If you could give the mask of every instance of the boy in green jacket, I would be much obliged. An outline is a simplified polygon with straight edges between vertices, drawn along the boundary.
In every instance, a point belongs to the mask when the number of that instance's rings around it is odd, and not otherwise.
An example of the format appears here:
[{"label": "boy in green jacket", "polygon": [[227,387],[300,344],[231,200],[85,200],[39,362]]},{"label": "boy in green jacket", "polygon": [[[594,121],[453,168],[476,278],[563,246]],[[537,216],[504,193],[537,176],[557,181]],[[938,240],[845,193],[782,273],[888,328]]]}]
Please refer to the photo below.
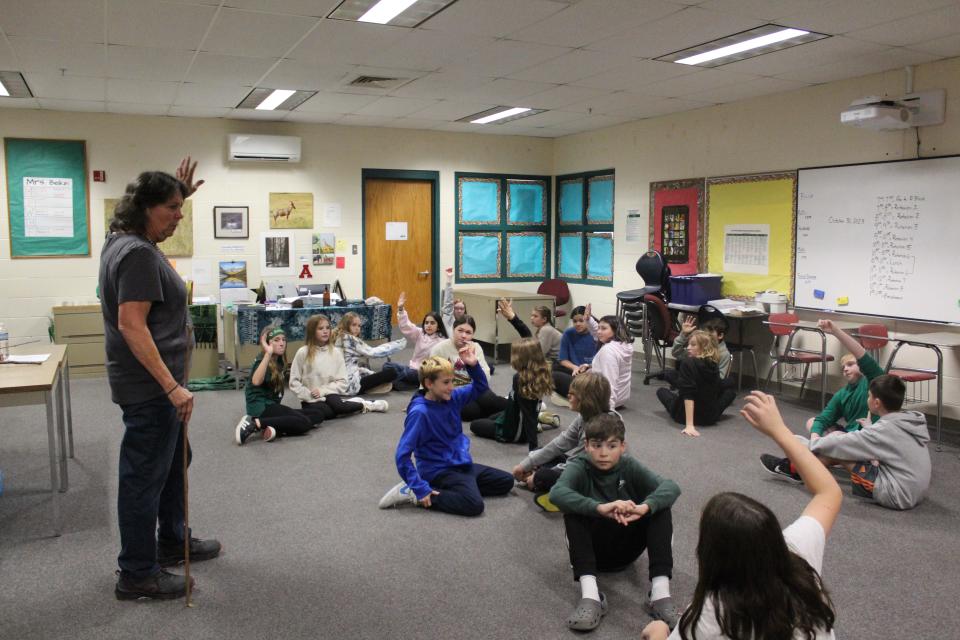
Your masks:
[{"label": "boy in green jacket", "polygon": [[[864,420],[869,419],[871,423],[877,420],[877,416],[871,416],[867,404],[867,399],[869,384],[875,378],[884,374],[883,369],[878,364],[855,339],[834,325],[832,321],[821,319],[818,323],[819,329],[836,337],[848,353],[841,358],[842,373],[848,384],[835,393],[827,405],[819,415],[807,421],[806,427],[810,434],[811,443],[833,432],[853,432],[861,429]],[[765,469],[771,473],[799,483],[801,479],[788,459],[765,454],[761,458],[761,462]]]},{"label": "boy in green jacket", "polygon": [[591,419],[585,429],[586,453],[568,461],[566,468],[550,492],[550,499],[563,513],[570,558],[575,580],[580,582],[582,597],[566,624],[573,630],[588,631],[597,627],[607,608],[606,598],[598,590],[596,572],[621,570],[636,560],[646,548],[648,553],[651,590],[648,595],[647,610],[653,618],[666,622],[672,630],[678,618],[671,599],[669,582],[673,572],[671,508],[681,491],[675,482],[656,475],[630,456],[622,457],[625,450],[625,430],[623,422],[616,415],[602,414]]}]

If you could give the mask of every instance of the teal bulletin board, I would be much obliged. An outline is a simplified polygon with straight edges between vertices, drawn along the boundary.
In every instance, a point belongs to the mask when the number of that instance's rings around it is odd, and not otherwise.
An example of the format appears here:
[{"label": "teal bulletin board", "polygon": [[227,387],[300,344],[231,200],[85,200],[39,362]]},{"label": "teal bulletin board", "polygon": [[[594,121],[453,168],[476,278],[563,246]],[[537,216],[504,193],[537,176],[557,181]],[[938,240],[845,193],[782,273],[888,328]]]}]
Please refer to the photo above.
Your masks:
[{"label": "teal bulletin board", "polygon": [[11,258],[90,256],[89,202],[84,141],[4,138],[4,146],[7,186]]}]

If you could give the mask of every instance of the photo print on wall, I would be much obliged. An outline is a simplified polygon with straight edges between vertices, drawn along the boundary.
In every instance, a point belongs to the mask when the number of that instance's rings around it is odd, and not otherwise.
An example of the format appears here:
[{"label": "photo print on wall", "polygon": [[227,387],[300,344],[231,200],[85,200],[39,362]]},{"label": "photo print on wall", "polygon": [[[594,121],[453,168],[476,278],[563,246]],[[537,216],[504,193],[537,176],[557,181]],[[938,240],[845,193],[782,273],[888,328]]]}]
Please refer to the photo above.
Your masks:
[{"label": "photo print on wall", "polygon": [[313,193],[270,192],[269,197],[269,220],[271,229],[313,229]]}]

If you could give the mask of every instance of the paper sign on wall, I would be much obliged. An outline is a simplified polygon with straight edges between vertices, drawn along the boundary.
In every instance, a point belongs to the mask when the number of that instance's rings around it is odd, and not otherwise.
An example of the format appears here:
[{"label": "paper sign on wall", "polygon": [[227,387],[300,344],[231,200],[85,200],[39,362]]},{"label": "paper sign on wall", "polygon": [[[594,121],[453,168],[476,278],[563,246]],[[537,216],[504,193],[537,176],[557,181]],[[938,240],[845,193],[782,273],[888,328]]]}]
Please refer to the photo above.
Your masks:
[{"label": "paper sign on wall", "polygon": [[341,256],[337,256],[336,259],[336,263],[335,268],[338,269],[344,269],[345,267],[345,257]]},{"label": "paper sign on wall", "polygon": [[393,240],[396,241],[408,239],[408,222],[386,222],[386,240],[389,241]]},{"label": "paper sign on wall", "polygon": [[345,240],[341,239],[337,239],[336,242],[336,251],[337,253],[341,253],[346,250],[346,244]]},{"label": "paper sign on wall", "polygon": [[342,220],[342,209],[340,203],[325,203],[323,209],[324,215],[324,226],[329,227],[340,227]]},{"label": "paper sign on wall", "polygon": [[626,242],[640,242],[645,240],[645,222],[638,209],[629,209],[627,212],[626,237]]},{"label": "paper sign on wall", "polygon": [[769,273],[770,224],[734,224],[724,226],[724,247],[723,270],[729,272],[759,274],[764,275]]},{"label": "paper sign on wall", "polygon": [[212,267],[210,261],[197,260],[192,261],[192,274],[194,282],[199,285],[207,285],[212,283]]}]

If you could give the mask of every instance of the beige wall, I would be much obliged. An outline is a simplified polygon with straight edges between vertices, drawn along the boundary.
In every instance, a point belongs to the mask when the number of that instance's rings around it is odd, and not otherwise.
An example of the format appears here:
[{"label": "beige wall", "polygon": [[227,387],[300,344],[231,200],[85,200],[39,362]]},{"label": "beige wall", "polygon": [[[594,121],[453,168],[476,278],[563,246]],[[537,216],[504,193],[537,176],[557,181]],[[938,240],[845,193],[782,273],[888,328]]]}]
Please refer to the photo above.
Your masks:
[{"label": "beige wall", "polygon": [[[905,88],[905,72],[898,70],[735,103],[646,120],[556,140],[554,155],[554,175],[611,167],[616,171],[615,285],[610,289],[579,285],[571,286],[574,303],[592,301],[599,312],[610,313],[615,307],[615,292],[641,286],[633,265],[647,248],[647,240],[627,244],[624,220],[629,209],[637,209],[645,215],[649,210],[649,183],[655,181],[796,169],[800,167],[915,158],[915,131],[877,132],[839,125],[839,112],[857,98],[869,95],[903,95]],[[960,154],[960,58],[916,67],[914,90],[945,88],[948,101],[944,125],[920,128],[922,156]],[[945,400],[960,403],[960,350],[945,351]],[[894,330],[909,332],[931,331],[931,326],[918,323],[888,323]],[[919,364],[933,362],[933,356],[925,352],[912,360]],[[946,414],[960,418],[960,407],[949,407]],[[840,378],[830,381],[830,388],[840,384]],[[831,366],[831,373],[838,374],[838,365]]]}]

